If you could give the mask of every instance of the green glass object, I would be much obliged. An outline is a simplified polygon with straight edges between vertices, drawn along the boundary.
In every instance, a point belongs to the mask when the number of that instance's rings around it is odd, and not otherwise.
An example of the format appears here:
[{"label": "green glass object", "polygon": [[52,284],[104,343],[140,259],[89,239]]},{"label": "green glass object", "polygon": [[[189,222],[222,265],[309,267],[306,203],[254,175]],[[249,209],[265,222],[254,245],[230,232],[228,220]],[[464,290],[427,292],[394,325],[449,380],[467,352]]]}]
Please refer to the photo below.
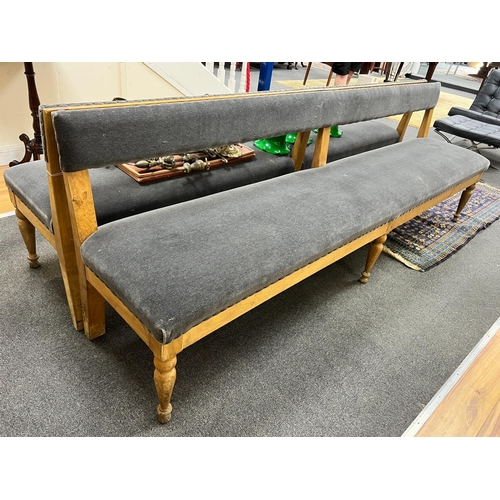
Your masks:
[{"label": "green glass object", "polygon": [[[287,134],[285,138],[285,142],[290,145],[295,143],[297,138],[298,133],[294,133],[290,134]],[[314,139],[310,138],[309,137],[307,145],[308,143],[308,145],[312,143]]]},{"label": "green glass object", "polygon": [[286,138],[285,134],[282,136],[274,137],[272,138],[262,139],[254,141],[254,145],[258,148],[262,150],[271,154],[278,155],[288,155],[290,151],[289,147],[287,147]]},{"label": "green glass object", "polygon": [[343,132],[343,131],[338,128],[338,126],[332,126],[330,132],[330,137],[338,138],[342,136]]},{"label": "green glass object", "polygon": [[[332,126],[330,132],[330,137],[338,138],[342,136],[343,132],[343,131],[338,128],[338,126]],[[318,129],[314,129],[313,132],[318,133]]]}]

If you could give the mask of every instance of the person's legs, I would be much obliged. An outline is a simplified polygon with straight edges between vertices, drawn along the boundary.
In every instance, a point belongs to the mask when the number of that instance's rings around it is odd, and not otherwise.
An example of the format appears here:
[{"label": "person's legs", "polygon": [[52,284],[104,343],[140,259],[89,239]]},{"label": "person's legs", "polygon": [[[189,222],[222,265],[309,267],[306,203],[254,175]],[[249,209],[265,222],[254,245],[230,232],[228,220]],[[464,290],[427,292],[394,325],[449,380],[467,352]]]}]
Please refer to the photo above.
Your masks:
[{"label": "person's legs", "polygon": [[354,62],[350,63],[350,68],[349,73],[347,76],[347,80],[345,84],[346,85],[348,85],[349,84],[351,79],[354,74],[355,73],[360,71],[362,64],[362,62]]},{"label": "person's legs", "polygon": [[342,62],[336,62],[332,64],[332,69],[336,76],[335,75],[334,86],[344,86],[348,84],[348,78],[350,70],[350,63]]},{"label": "person's legs", "polygon": [[334,81],[334,85],[337,86],[344,86],[348,84],[348,82],[350,79],[349,75],[342,75],[336,74],[335,80]]}]

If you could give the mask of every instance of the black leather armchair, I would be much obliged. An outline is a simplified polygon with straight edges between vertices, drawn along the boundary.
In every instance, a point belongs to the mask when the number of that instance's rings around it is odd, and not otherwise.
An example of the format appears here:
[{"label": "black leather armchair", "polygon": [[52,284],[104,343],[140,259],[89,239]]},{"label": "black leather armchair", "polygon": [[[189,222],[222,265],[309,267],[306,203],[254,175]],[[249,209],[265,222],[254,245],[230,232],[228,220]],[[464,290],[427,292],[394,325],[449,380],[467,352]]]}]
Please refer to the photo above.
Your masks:
[{"label": "black leather armchair", "polygon": [[500,70],[496,69],[491,72],[481,88],[469,109],[456,107],[452,107],[448,113],[448,117],[437,120],[433,124],[435,131],[449,142],[453,142],[444,134],[450,134],[456,137],[467,139],[472,143],[469,149],[473,149],[479,152],[481,143],[486,146],[482,148],[500,148]]}]

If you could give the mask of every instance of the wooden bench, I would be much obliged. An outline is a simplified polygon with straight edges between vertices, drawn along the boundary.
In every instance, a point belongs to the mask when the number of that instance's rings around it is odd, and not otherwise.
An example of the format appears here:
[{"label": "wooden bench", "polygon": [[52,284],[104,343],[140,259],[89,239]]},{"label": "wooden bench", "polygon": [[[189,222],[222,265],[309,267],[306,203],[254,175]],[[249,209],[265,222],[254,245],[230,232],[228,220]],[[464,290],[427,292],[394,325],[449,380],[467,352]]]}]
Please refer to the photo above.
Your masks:
[{"label": "wooden bench", "polygon": [[[438,140],[425,138],[439,92],[439,84],[388,84],[353,88],[326,88],[220,97],[205,97],[140,104],[112,103],[92,106],[42,107],[42,124],[53,209],[57,214],[57,224],[71,228],[77,250],[74,254],[79,277],[72,285],[80,287],[85,332],[90,339],[105,333],[105,301],[114,307],[152,351],[155,365],[154,378],[159,400],[157,415],[162,424],[170,419],[177,353],[253,308],[364,245],[369,245],[367,263],[359,281],[366,284],[389,231],[457,192],[465,191],[457,210],[458,214],[490,162],[481,156]],[[310,129],[319,128],[314,155],[314,168],[244,186],[136,215],[98,226],[88,169],[117,163],[300,131],[292,157],[301,164]],[[330,127],[403,112],[402,128],[415,109],[426,109],[423,125],[417,138],[326,164]],[[55,182],[63,184],[68,197],[57,204]]]},{"label": "wooden bench", "polygon": [[[312,168],[314,144],[308,147],[300,161],[289,156],[275,156],[253,147],[253,140],[243,144],[255,150],[255,157],[249,161],[213,170],[193,173],[188,176],[174,178],[145,185],[140,184],[113,165],[90,171],[98,226],[122,218],[249,184],[291,173],[302,168]],[[53,215],[53,206],[57,210],[65,196],[63,185],[49,174],[44,159],[10,167],[4,174],[5,182],[18,219],[18,225],[27,249],[29,266],[36,269],[40,265],[36,245],[36,230],[57,250],[73,324],[77,330],[83,330],[83,324],[79,290],[73,286],[76,266],[73,254],[74,248],[69,227],[59,223]],[[328,146],[327,162],[393,144],[403,139],[404,128],[397,130],[375,119],[356,123],[346,124],[341,139],[330,139]],[[55,194],[55,201],[51,204],[49,193],[49,183]],[[129,105],[145,104],[145,101],[131,101]],[[311,134],[315,143],[317,134]]]}]

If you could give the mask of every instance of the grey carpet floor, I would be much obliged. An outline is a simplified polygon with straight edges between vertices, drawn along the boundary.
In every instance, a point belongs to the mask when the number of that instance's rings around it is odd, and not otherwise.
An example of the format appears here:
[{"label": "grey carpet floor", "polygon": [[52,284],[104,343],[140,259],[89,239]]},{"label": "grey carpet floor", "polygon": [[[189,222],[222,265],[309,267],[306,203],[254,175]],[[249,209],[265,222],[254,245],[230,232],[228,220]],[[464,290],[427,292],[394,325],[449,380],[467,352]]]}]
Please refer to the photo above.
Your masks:
[{"label": "grey carpet floor", "polygon": [[[108,310],[106,335],[92,342],[73,329],[66,307],[63,286],[55,251],[39,236],[40,269],[29,269],[14,215],[0,219],[0,385],[2,400],[0,408],[0,436],[400,436],[500,315],[499,290],[500,266],[500,222],[493,223],[450,259],[425,274],[413,271],[382,253],[366,286],[356,281],[364,265],[366,247],[355,252],[183,351],[178,357],[177,380],[172,400],[173,418],[166,426],[156,422],[156,395],[153,382],[153,358],[148,348],[113,310]],[[500,188],[500,172],[490,168],[484,177],[487,182]]]}]

